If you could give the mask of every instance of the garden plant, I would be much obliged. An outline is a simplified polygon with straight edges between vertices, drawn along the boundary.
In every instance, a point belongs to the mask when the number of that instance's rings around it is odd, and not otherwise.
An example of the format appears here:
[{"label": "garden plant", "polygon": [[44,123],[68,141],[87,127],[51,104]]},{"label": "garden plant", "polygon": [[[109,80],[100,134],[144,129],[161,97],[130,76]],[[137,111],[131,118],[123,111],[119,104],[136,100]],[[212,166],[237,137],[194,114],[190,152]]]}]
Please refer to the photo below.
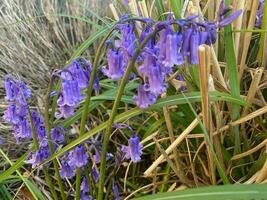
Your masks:
[{"label": "garden plant", "polygon": [[[181,0],[101,1],[102,7],[109,7],[100,15],[90,10],[90,16],[78,16],[63,12],[48,14],[47,7],[52,1],[37,1],[28,4],[34,9],[45,9],[32,16],[27,16],[27,6],[21,11],[14,11],[18,17],[9,23],[3,22],[0,27],[3,31],[0,41],[1,69],[2,88],[1,93],[0,172],[0,199],[44,199],[63,200],[146,199],[215,199],[267,199],[267,123],[266,119],[267,107],[267,4],[262,0]],[[55,33],[55,38],[43,37],[40,30],[26,32],[27,28],[48,27],[46,31]],[[8,33],[20,26],[15,38],[23,43],[21,52],[13,51],[14,33]],[[7,19],[9,14],[8,3],[3,1],[0,17]],[[64,0],[57,5],[76,8],[68,0]],[[21,66],[21,55],[30,60]],[[15,7],[24,6],[22,2],[13,0]],[[86,26],[92,28],[84,38]],[[82,10],[87,9],[84,4],[77,4]],[[45,41],[47,48],[37,48]],[[63,18],[64,27],[59,23],[58,18]],[[38,38],[27,38],[32,33]],[[18,68],[12,68],[10,62],[15,66],[18,61]],[[26,72],[33,74],[27,78]],[[35,59],[27,58],[32,54]],[[85,23],[83,29],[80,23]]]}]

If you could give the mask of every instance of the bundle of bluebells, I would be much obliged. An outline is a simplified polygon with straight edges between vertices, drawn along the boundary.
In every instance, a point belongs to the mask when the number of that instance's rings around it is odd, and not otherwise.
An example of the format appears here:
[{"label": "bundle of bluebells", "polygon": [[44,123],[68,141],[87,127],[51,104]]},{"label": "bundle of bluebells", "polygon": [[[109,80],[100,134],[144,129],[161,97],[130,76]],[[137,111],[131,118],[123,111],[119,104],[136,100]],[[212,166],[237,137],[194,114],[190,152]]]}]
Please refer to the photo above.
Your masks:
[{"label": "bundle of bluebells", "polygon": [[[166,92],[168,85],[165,79],[172,74],[175,68],[187,64],[194,65],[198,65],[198,47],[202,44],[211,45],[215,43],[217,39],[217,29],[225,26],[229,24],[240,15],[241,9],[227,16],[226,15],[231,9],[225,5],[222,0],[216,22],[209,22],[200,16],[192,16],[186,19],[175,20],[171,14],[165,21],[159,22],[155,22],[150,19],[138,19],[142,21],[141,34],[137,34],[136,28],[140,28],[134,21],[127,18],[127,16],[123,16],[120,23],[117,24],[115,28],[121,33],[120,39],[110,40],[106,42],[108,47],[107,54],[107,66],[102,68],[103,74],[115,81],[119,81],[124,76],[126,68],[133,57],[139,45],[154,31],[158,30],[157,34],[151,37],[139,54],[137,58],[136,72],[135,77],[139,77],[141,82],[133,99],[137,106],[144,109],[156,102],[158,96]],[[5,121],[11,124],[13,128],[13,134],[18,143],[33,136],[33,129],[36,134],[39,148],[36,152],[31,152],[28,162],[34,167],[50,157],[48,141],[46,134],[44,119],[37,111],[30,109],[27,102],[31,96],[31,92],[22,81],[16,80],[12,76],[7,76],[5,80],[6,96],[6,100],[10,103],[4,114]],[[54,116],[58,119],[63,119],[68,118],[74,115],[75,110],[86,96],[86,92],[90,79],[90,75],[92,68],[91,62],[82,58],[78,58],[73,61],[64,69],[55,71],[52,78],[59,77],[61,85],[60,90],[50,93],[58,95],[57,105],[58,106]],[[70,179],[74,178],[77,170],[81,168],[83,175],[85,166],[91,167],[91,176],[96,184],[99,178],[98,167],[100,163],[101,147],[101,143],[98,145],[98,139],[91,138],[91,142],[86,141],[87,145],[80,144],[68,152],[60,158],[60,175],[63,180],[65,178]],[[132,131],[132,135],[128,140],[128,144],[121,144],[116,153],[108,153],[105,158],[115,166],[120,166],[123,161],[130,160],[135,163],[140,162],[142,154],[142,145],[139,137],[128,125],[122,124],[115,124],[113,127],[119,129],[128,128]],[[51,129],[51,139],[54,145],[55,152],[60,144],[66,144],[64,137],[65,129],[59,125]],[[88,180],[83,176],[81,187],[81,195],[82,199],[92,199],[89,193]],[[112,188],[115,199],[120,199],[119,189],[117,184],[112,179]],[[95,91],[99,91],[99,81],[97,76],[94,81],[93,87]],[[176,79],[183,81],[183,77],[179,74]]]},{"label": "bundle of bluebells", "polygon": [[[121,34],[120,39],[115,39],[113,45],[109,42],[109,48],[107,52],[107,64],[109,65],[102,68],[102,72],[108,77],[116,81],[120,80],[123,76],[129,62],[133,56],[139,44],[155,29],[162,29],[155,37],[151,38],[143,49],[138,57],[137,75],[142,80],[137,90],[137,95],[133,97],[134,100],[137,106],[144,109],[156,102],[158,96],[165,92],[168,88],[168,84],[166,84],[166,79],[173,71],[175,66],[181,67],[186,63],[193,65],[198,65],[198,47],[202,44],[211,45],[215,43],[217,39],[217,29],[228,25],[242,13],[241,9],[227,16],[226,15],[230,10],[230,8],[225,6],[222,0],[216,22],[208,22],[200,16],[192,16],[186,19],[175,20],[172,14],[170,14],[166,21],[158,22],[157,23],[150,19],[142,19],[143,24],[140,36],[137,36],[135,30],[137,26],[134,21],[129,20],[125,23],[118,24],[116,28]],[[122,21],[125,17],[124,15]]]},{"label": "bundle of bluebells", "polygon": [[[61,89],[58,95],[58,99],[57,103],[58,105],[58,109],[55,113],[55,118],[67,118],[73,115],[75,109],[81,101],[81,100],[85,98],[84,91],[84,89],[88,87],[88,85],[92,68],[91,62],[83,58],[78,58],[73,61],[67,67],[62,70],[57,71],[53,74],[60,77],[61,81]],[[94,88],[97,92],[100,89],[98,77],[96,77],[94,83]]]},{"label": "bundle of bluebells", "polygon": [[[36,136],[39,148],[34,152],[30,152],[28,163],[32,164],[33,168],[42,162],[50,156],[50,152],[48,146],[44,121],[43,117],[36,111],[30,108],[27,102],[30,98],[32,93],[22,81],[18,80],[11,76],[5,76],[5,85],[6,95],[5,99],[7,100],[9,104],[4,114],[3,118],[6,122],[11,124],[13,131],[12,133],[16,140],[19,145],[23,140],[30,139],[34,136],[32,130]],[[51,136],[55,143],[64,141],[63,140],[62,130],[58,127],[51,129]]]}]

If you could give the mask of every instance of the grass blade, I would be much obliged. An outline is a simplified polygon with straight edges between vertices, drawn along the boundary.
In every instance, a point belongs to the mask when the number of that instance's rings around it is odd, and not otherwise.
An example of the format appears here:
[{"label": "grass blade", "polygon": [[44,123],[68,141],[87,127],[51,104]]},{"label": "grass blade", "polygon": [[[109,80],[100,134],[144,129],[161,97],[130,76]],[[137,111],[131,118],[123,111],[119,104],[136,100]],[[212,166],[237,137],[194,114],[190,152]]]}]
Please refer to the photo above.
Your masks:
[{"label": "grass blade", "polygon": [[256,200],[265,199],[267,195],[266,184],[261,184],[263,185],[234,185],[214,186],[210,187],[193,189],[189,189],[184,191],[180,191],[170,192],[153,195],[149,195],[145,197],[138,198],[135,200],[148,200],[152,199],[157,200],[180,200],[178,199],[185,200],[227,200],[249,200],[254,199]]},{"label": "grass blade", "polygon": [[181,13],[183,6],[183,0],[170,0],[171,8],[173,12],[176,19],[180,19],[181,17],[180,13]]},{"label": "grass blade", "polygon": [[[229,25],[225,27],[225,31],[224,35],[225,39],[225,54],[227,65],[229,80],[231,91],[231,95],[234,97],[240,97],[240,85],[239,81],[237,65],[235,52],[232,34],[232,29],[231,25]],[[241,152],[240,141],[239,126],[232,127],[233,128],[235,144],[235,153],[237,154]],[[240,106],[236,104],[232,104],[231,116],[232,120],[237,120],[240,116]],[[226,5],[230,5],[230,0],[225,0]]]}]

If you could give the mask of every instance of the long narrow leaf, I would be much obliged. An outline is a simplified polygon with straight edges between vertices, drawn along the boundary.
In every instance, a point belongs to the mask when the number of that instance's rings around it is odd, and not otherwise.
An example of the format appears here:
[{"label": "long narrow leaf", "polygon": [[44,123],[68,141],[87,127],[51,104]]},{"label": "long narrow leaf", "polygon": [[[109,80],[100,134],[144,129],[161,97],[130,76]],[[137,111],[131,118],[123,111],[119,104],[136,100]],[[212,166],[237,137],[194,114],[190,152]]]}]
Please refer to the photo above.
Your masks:
[{"label": "long narrow leaf", "polygon": [[263,185],[233,185],[215,186],[203,188],[193,189],[189,189],[184,191],[168,192],[154,195],[150,195],[143,197],[135,199],[138,200],[152,200],[150,199],[157,200],[192,200],[253,200],[251,199],[258,200],[262,200],[266,199],[267,195],[267,189],[266,191],[267,185],[265,184],[261,184]]}]

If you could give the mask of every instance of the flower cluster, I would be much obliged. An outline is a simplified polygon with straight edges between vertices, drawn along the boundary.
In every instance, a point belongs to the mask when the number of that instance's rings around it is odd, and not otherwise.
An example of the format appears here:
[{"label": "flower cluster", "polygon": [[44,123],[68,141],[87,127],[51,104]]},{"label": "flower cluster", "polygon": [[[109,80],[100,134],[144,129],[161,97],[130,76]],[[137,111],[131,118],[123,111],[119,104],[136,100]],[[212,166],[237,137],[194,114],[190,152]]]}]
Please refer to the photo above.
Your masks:
[{"label": "flower cluster", "polygon": [[[74,110],[80,102],[84,97],[82,94],[82,90],[86,88],[87,88],[89,81],[92,68],[91,62],[82,58],[77,58],[68,66],[64,69],[56,72],[60,77],[61,81],[61,88],[57,102],[59,107],[55,115],[56,118],[67,118],[73,115],[74,114]],[[96,77],[94,83],[94,88],[95,90],[99,90],[99,84],[98,77]]]},{"label": "flower cluster", "polygon": [[109,42],[108,44],[110,47],[107,52],[107,61],[108,67],[103,67],[102,70],[105,75],[113,80],[118,80],[123,76],[126,69],[137,48],[138,44],[142,43],[147,36],[154,30],[159,30],[157,34],[149,40],[143,49],[137,59],[138,63],[137,70],[139,77],[143,80],[137,90],[137,95],[133,97],[134,100],[137,106],[144,109],[155,102],[158,96],[166,91],[168,87],[166,83],[166,77],[172,73],[174,66],[182,66],[187,62],[192,65],[198,64],[198,47],[202,44],[210,45],[215,43],[217,39],[217,33],[216,29],[226,26],[239,16],[242,11],[239,10],[227,16],[226,15],[230,9],[224,6],[224,1],[222,1],[218,15],[218,22],[208,22],[198,16],[192,16],[186,19],[176,20],[174,19],[171,13],[166,21],[156,23],[149,19],[143,19],[142,31],[139,38],[135,35],[135,23],[130,20],[126,23],[119,24],[115,27],[121,34],[120,39],[115,39],[113,45]]},{"label": "flower cluster", "polygon": [[[45,123],[43,117],[39,113],[32,109],[30,109],[27,100],[29,100],[31,96],[31,92],[22,81],[16,79],[11,76],[6,76],[5,81],[5,85],[6,95],[5,99],[9,102],[9,104],[5,112],[3,117],[5,121],[11,124],[13,129],[13,134],[16,139],[17,143],[21,143],[23,139],[29,139],[33,137],[33,134],[35,134],[38,141],[39,149],[35,152],[31,152],[29,156],[27,163],[31,164],[33,168],[42,162],[50,156],[50,152],[48,147],[48,143],[46,135]],[[64,130],[59,126],[51,129],[51,137],[55,143],[59,143],[63,142],[64,138],[62,134]]]},{"label": "flower cluster", "polygon": [[13,129],[13,134],[16,139],[17,143],[21,143],[22,139],[28,138],[31,138],[31,130],[29,121],[27,115],[27,110],[28,108],[27,101],[31,96],[31,92],[22,81],[15,80],[12,76],[6,76],[5,79],[4,83],[6,92],[6,96],[5,98],[9,103],[8,107],[4,113],[3,119],[7,122],[11,124]]},{"label": "flower cluster", "polygon": [[64,159],[61,160],[61,164],[62,166],[60,170],[60,174],[62,178],[71,178],[75,176],[75,172],[77,168],[81,168],[86,165],[88,161],[88,157],[86,153],[85,148],[81,145],[79,145],[73,150],[69,152],[65,155]]}]

